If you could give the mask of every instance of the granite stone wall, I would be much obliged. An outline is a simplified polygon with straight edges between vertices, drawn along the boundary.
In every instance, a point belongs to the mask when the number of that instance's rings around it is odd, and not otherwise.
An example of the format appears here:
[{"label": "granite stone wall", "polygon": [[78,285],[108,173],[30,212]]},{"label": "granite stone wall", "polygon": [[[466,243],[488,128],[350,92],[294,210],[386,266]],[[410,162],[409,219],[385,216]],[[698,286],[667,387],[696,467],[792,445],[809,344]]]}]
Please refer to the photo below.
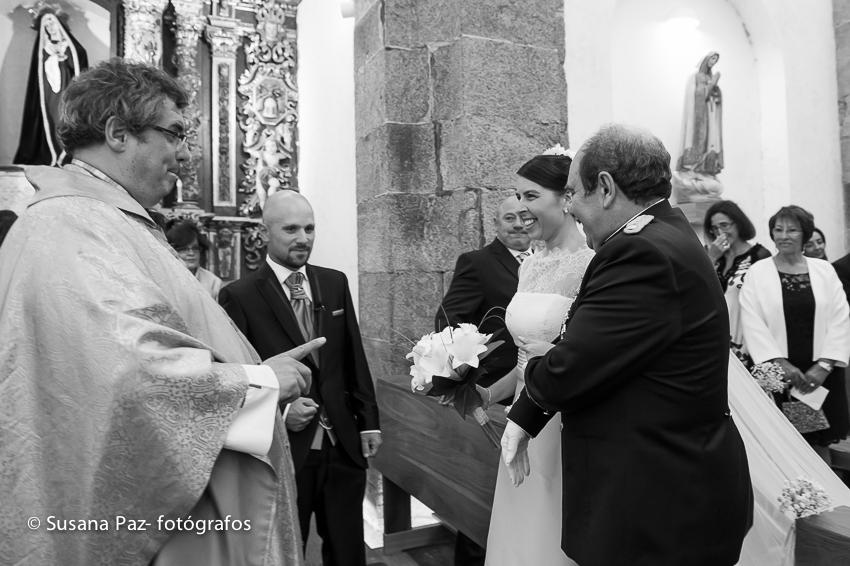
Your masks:
[{"label": "granite stone wall", "polygon": [[435,311],[448,285],[458,253],[482,247],[494,237],[492,217],[500,200],[512,192],[515,170],[531,156],[558,142],[567,146],[566,86],[563,67],[564,57],[563,0],[360,0],[356,1],[355,66],[360,303],[360,325],[373,374],[378,378],[408,373],[404,355],[411,347],[403,336],[414,340],[432,329]]},{"label": "granite stone wall", "polygon": [[[833,20],[835,31],[836,54],[837,70],[841,157],[842,165],[842,182],[844,194],[845,219],[850,218],[850,113],[847,108],[850,104],[850,0],[833,0]],[[844,238],[846,246],[850,248],[850,231],[845,231]]]}]

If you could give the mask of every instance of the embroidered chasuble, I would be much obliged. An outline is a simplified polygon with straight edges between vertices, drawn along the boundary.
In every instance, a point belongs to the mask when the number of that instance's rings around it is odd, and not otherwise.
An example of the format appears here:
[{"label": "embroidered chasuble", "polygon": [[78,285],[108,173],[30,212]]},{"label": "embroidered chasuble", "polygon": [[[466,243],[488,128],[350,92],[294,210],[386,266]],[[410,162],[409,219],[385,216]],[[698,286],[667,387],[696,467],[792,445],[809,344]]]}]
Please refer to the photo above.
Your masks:
[{"label": "embroidered chasuble", "polygon": [[[142,207],[120,187],[97,178],[73,164],[65,168],[29,167],[26,175],[39,192],[0,248],[0,507],[0,562],[14,564],[170,566],[195,564],[239,566],[302,565],[294,476],[286,432],[278,413],[269,455],[261,457],[222,448],[231,423],[249,388],[244,364],[258,364],[257,354],[219,306],[177,258]],[[40,519],[40,529],[27,528],[28,517]]]}]

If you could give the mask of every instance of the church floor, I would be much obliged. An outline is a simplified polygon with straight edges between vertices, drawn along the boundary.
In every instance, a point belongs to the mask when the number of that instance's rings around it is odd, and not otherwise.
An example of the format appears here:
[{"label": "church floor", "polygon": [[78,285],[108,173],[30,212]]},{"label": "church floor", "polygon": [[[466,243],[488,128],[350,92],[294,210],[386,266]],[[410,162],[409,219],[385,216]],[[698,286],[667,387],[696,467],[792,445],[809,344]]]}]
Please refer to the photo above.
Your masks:
[{"label": "church floor", "polygon": [[[367,566],[452,566],[453,560],[454,544],[450,543],[424,547],[390,555],[385,555],[380,548],[372,549],[367,546],[366,558]],[[306,557],[306,566],[322,566],[320,540],[315,530],[315,520],[311,525],[311,533],[308,541]]]}]

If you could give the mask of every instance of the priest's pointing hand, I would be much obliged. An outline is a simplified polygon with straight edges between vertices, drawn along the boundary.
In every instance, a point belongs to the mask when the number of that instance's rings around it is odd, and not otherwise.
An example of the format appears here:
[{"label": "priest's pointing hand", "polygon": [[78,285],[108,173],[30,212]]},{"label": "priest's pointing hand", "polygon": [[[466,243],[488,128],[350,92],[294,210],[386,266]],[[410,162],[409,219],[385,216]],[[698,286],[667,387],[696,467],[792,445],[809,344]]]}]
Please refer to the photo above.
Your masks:
[{"label": "priest's pointing hand", "polygon": [[319,337],[292,349],[267,359],[263,363],[274,371],[280,385],[279,394],[279,400],[283,402],[291,402],[309,392],[311,384],[311,372],[309,368],[299,361],[324,345],[327,340],[323,337]]}]

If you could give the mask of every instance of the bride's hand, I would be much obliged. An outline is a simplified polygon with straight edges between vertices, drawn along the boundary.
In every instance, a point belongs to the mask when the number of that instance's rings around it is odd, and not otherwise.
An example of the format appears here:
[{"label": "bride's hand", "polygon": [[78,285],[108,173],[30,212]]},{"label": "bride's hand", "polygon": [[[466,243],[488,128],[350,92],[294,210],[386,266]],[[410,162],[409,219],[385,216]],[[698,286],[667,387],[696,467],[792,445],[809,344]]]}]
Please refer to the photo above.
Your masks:
[{"label": "bride's hand", "polygon": [[519,343],[519,348],[525,352],[527,360],[532,358],[545,355],[550,349],[554,347],[552,343],[534,340],[529,340],[520,336],[516,338]]},{"label": "bride's hand", "polygon": [[508,420],[501,440],[502,452],[502,457],[507,467],[510,479],[515,487],[519,486],[523,482],[524,478],[530,474],[530,464],[527,450],[530,437],[524,430],[512,421]]}]

